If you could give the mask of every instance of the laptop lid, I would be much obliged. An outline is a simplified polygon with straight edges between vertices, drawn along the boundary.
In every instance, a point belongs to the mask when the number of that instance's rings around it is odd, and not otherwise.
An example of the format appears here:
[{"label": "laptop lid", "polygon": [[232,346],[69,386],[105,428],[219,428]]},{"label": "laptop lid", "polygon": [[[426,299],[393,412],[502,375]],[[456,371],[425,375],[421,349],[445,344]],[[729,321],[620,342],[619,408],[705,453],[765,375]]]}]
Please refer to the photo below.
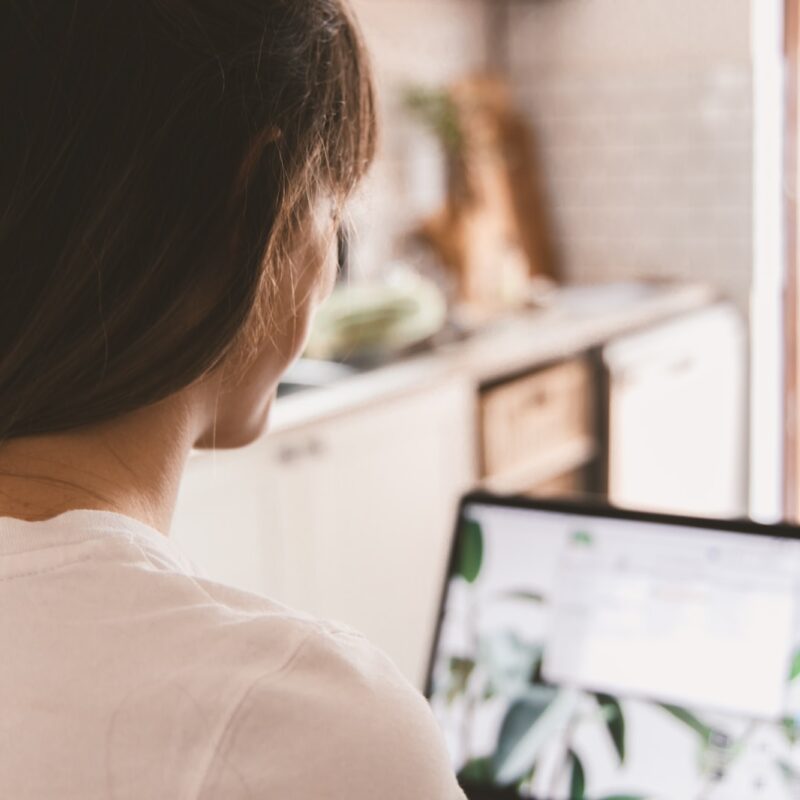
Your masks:
[{"label": "laptop lid", "polygon": [[542,800],[631,800],[649,798],[724,800],[800,798],[800,529],[636,513],[569,502],[532,501],[471,494],[461,503],[431,659],[427,695],[444,734],[459,778],[469,798],[538,798]]}]

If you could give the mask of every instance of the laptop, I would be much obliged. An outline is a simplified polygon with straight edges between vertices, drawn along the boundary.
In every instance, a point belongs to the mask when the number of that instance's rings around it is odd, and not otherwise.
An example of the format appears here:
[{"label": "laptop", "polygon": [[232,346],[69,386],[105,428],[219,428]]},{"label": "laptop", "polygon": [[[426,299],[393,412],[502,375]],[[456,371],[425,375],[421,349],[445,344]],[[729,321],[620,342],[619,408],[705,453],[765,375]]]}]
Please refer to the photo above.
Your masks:
[{"label": "laptop", "polygon": [[695,519],[626,511],[568,501],[539,501],[475,493],[464,498],[460,507],[430,662],[426,694],[443,733],[460,782],[470,800],[531,797],[540,800],[784,800],[800,798],[800,528]]}]

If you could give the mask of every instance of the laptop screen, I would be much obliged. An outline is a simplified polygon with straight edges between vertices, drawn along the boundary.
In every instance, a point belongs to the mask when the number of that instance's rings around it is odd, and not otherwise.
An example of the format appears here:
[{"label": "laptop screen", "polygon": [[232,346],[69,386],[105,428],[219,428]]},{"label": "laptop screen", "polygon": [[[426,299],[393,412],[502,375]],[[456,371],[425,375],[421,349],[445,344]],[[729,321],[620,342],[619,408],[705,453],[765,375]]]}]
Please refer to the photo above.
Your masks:
[{"label": "laptop screen", "polygon": [[631,800],[642,798],[725,800],[800,798],[800,544],[787,529],[768,529],[608,511],[591,511],[565,504],[514,503],[477,496],[466,501],[461,510],[429,676],[428,696],[467,796],[491,796],[490,788],[505,789],[503,796],[557,800]]}]

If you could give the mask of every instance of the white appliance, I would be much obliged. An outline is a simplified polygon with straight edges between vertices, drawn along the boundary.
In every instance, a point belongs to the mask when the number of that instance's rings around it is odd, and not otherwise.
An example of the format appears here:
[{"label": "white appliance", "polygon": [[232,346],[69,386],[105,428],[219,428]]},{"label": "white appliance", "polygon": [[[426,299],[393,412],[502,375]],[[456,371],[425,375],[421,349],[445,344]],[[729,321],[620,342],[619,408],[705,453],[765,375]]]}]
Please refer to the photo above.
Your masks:
[{"label": "white appliance", "polygon": [[712,517],[734,517],[747,515],[747,452],[748,430],[747,397],[747,337],[742,317],[733,306],[720,303],[642,332],[626,335],[607,345],[603,354],[609,378],[609,498],[612,503],[625,507]]}]

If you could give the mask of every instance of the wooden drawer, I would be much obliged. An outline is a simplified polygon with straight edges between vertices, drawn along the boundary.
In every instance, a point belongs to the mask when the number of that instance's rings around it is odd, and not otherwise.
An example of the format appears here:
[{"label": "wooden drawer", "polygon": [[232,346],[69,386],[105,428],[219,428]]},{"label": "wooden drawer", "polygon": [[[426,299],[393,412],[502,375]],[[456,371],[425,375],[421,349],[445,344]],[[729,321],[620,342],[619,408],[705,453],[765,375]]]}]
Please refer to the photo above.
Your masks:
[{"label": "wooden drawer", "polygon": [[[483,445],[483,477],[508,474],[529,468],[535,470],[537,464],[559,461],[559,453],[588,451],[593,443],[592,411],[594,390],[590,365],[586,359],[580,357],[491,388],[482,394],[480,407]],[[563,464],[561,471],[577,465]]]},{"label": "wooden drawer", "polygon": [[529,491],[525,493],[532,497],[568,497],[582,494],[586,488],[586,480],[584,470],[576,470],[556,477],[539,484]]}]

